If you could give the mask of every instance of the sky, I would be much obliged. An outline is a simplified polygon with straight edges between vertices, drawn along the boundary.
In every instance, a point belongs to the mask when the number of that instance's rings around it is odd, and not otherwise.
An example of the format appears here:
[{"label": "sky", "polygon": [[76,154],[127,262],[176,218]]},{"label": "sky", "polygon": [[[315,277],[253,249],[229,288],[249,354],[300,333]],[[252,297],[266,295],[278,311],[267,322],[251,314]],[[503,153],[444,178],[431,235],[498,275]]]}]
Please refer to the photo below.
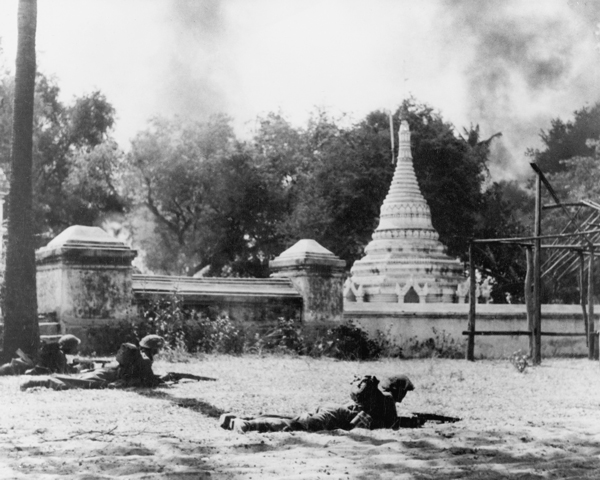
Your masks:
[{"label": "sky", "polygon": [[[531,174],[526,148],[540,148],[539,131],[549,129],[551,118],[571,119],[574,111],[600,100],[600,2],[593,0],[114,0],[38,0],[38,70],[57,79],[63,101],[68,102],[99,89],[118,112],[113,135],[126,152],[136,134],[146,128],[150,117],[161,116],[201,120],[217,112],[231,116],[239,136],[250,138],[258,117],[272,111],[282,112],[295,126],[302,126],[317,107],[359,122],[370,111],[397,108],[409,95],[433,107],[461,133],[463,128],[479,124],[483,138],[502,131],[502,137],[493,143],[492,178],[524,180]],[[5,66],[14,69],[18,0],[0,0],[0,45]]]}]

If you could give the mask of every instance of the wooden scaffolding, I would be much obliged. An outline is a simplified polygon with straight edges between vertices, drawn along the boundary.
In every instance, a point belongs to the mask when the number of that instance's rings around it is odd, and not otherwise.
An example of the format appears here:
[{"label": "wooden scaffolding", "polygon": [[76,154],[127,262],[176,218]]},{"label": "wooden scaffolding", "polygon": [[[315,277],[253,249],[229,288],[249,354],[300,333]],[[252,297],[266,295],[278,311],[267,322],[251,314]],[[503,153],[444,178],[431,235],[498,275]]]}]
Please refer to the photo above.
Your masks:
[{"label": "wooden scaffolding", "polygon": [[[593,359],[595,355],[597,334],[594,327],[594,286],[593,278],[594,258],[600,250],[600,229],[596,228],[600,223],[600,204],[588,200],[572,203],[561,203],[551,185],[537,165],[533,162],[531,165],[536,174],[534,232],[534,236],[490,239],[474,239],[469,244],[469,276],[470,280],[468,328],[465,333],[468,337],[466,352],[466,360],[474,361],[475,335],[529,335],[530,352],[534,366],[541,363],[541,336],[585,336],[588,349],[588,358]],[[517,244],[525,249],[527,264],[527,270],[524,288],[528,329],[521,331],[476,331],[476,307],[477,303],[475,269],[473,261],[473,248],[475,244]],[[579,269],[580,300],[585,328],[585,332],[542,332],[541,297],[542,277],[551,275],[557,280]],[[561,208],[570,220],[560,233],[552,235],[541,235],[541,217],[542,209]],[[553,199],[555,204],[541,206],[542,183]],[[576,217],[567,208],[587,209],[588,213],[583,221],[577,222]],[[542,266],[541,249],[550,250],[546,260]],[[584,292],[586,263],[587,265],[587,302]],[[552,239],[552,243],[541,243]],[[569,228],[575,231],[568,232]]]}]

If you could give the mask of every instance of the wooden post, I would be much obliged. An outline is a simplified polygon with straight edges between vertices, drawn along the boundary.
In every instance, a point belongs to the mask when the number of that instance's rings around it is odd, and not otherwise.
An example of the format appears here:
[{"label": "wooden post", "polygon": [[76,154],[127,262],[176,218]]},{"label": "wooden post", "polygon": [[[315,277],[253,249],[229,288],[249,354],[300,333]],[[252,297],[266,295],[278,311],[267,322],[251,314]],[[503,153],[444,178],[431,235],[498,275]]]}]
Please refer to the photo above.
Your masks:
[{"label": "wooden post", "polygon": [[593,279],[594,257],[594,250],[593,245],[590,245],[590,254],[588,268],[588,321],[587,325],[588,341],[588,357],[590,360],[594,359],[595,342],[594,325],[594,284]]},{"label": "wooden post", "polygon": [[534,307],[534,321],[532,363],[535,365],[541,364],[541,270],[541,241],[539,237],[541,234],[541,210],[542,206],[541,195],[541,178],[539,174],[536,174],[535,220],[534,231],[534,261],[533,289]]},{"label": "wooden post", "polygon": [[475,269],[473,259],[473,242],[470,242],[469,247],[469,276],[470,280],[469,301],[468,333],[469,331],[466,355],[466,360],[470,361],[474,361],[474,347],[475,333],[476,311],[476,304],[477,300],[476,293],[476,288]]},{"label": "wooden post", "polygon": [[587,312],[586,307],[585,282],[585,264],[583,252],[579,252],[580,268],[579,277],[580,297],[580,301],[582,310],[582,314],[584,323],[584,329],[586,336],[586,346],[590,347],[589,346],[589,329]]},{"label": "wooden post", "polygon": [[533,291],[533,254],[532,249],[529,245],[526,249],[526,275],[524,285],[524,295],[526,307],[527,323],[529,334],[529,354],[533,359],[534,347],[534,325],[535,317]]}]

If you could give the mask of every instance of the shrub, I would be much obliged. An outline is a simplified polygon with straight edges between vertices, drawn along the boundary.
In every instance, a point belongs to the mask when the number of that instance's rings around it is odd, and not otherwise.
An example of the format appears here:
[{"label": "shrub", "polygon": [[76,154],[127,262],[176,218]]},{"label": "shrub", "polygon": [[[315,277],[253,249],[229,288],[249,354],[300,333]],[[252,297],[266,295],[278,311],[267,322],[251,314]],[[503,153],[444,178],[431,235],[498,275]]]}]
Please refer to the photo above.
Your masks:
[{"label": "shrub", "polygon": [[190,353],[209,353],[213,352],[239,354],[243,352],[245,332],[243,328],[235,323],[225,314],[215,312],[211,310],[201,310],[184,306],[181,296],[174,294],[168,297],[157,298],[140,307],[139,318],[135,323],[135,331],[138,338],[153,333],[163,337],[167,345],[172,349],[184,348]]},{"label": "shrub", "polygon": [[512,354],[509,360],[517,370],[521,373],[523,373],[529,365],[528,362],[528,357],[520,349]]},{"label": "shrub", "polygon": [[[432,337],[424,341],[411,338],[401,346],[392,341],[389,333],[378,331],[372,339],[365,330],[350,321],[331,328],[308,328],[297,318],[280,317],[276,319],[276,325],[265,333],[246,324],[235,322],[225,314],[209,309],[202,310],[184,306],[181,296],[175,294],[165,297],[157,297],[139,306],[137,319],[116,325],[94,327],[88,330],[88,350],[103,355],[115,353],[122,342],[136,342],[147,334],[156,334],[162,336],[166,342],[162,357],[182,359],[190,354],[205,353],[220,353],[231,354],[254,353],[258,354],[271,353],[306,355],[314,357],[327,356],[345,360],[368,360],[383,357],[418,357],[462,358],[464,349],[462,343],[456,341],[443,331],[439,332],[434,328]],[[268,317],[264,322],[270,324]]]},{"label": "shrub", "polygon": [[415,358],[427,358],[431,357],[455,359],[459,359],[464,357],[464,343],[456,340],[443,330],[440,332],[433,326],[433,337],[421,341],[413,337],[406,342],[402,347],[402,352],[404,357]]},{"label": "shrub", "polygon": [[379,358],[382,352],[382,346],[375,341],[369,338],[368,333],[351,322],[347,322],[331,329],[328,333],[329,334],[331,343],[329,349],[330,355],[338,359],[349,360],[363,360]]},{"label": "shrub", "polygon": [[149,334],[157,334],[165,339],[165,348],[162,356],[181,357],[185,351],[189,354],[218,352],[219,353],[238,354],[243,353],[246,333],[242,327],[231,320],[227,315],[208,310],[204,311],[184,306],[181,297],[175,294],[168,297],[158,297],[138,307],[138,318],[116,324],[90,327],[87,332],[87,347],[81,352],[99,355],[107,355],[114,354],[122,343],[127,342],[137,344],[140,339]]},{"label": "shrub", "polygon": [[121,344],[127,342],[137,344],[137,337],[133,325],[128,322],[121,322],[116,324],[93,326],[87,329],[87,341],[83,344],[85,345],[81,350],[81,354],[100,355],[112,355],[118,350]]},{"label": "shrub", "polygon": [[263,350],[272,351],[282,353],[293,353],[302,354],[306,349],[306,342],[303,333],[302,325],[296,319],[278,318],[276,327],[263,336],[258,335],[257,337],[261,343]]}]

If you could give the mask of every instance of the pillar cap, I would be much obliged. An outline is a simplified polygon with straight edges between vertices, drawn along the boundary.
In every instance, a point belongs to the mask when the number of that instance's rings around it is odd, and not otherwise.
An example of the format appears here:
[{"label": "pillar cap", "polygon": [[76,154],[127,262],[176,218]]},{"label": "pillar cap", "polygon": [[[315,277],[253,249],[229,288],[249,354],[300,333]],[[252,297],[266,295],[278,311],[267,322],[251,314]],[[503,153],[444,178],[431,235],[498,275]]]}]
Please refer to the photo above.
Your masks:
[{"label": "pillar cap", "polygon": [[281,254],[269,263],[270,269],[278,269],[295,266],[310,265],[314,265],[327,266],[336,268],[345,268],[346,262],[338,257],[314,240],[310,239],[302,239]]},{"label": "pillar cap", "polygon": [[79,258],[86,257],[117,257],[121,259],[131,259],[138,255],[136,251],[132,249],[124,242],[115,238],[110,235],[100,227],[95,227],[77,225],[69,227],[48,243],[46,247],[39,248],[36,253],[36,258],[38,262],[48,260],[52,257],[63,257],[67,254],[70,258],[74,255]]},{"label": "pillar cap", "polygon": [[70,246],[71,247],[90,247],[99,246],[113,248],[130,249],[125,243],[111,236],[101,228],[88,226],[74,225],[66,229],[47,244],[46,248],[54,248]]}]

